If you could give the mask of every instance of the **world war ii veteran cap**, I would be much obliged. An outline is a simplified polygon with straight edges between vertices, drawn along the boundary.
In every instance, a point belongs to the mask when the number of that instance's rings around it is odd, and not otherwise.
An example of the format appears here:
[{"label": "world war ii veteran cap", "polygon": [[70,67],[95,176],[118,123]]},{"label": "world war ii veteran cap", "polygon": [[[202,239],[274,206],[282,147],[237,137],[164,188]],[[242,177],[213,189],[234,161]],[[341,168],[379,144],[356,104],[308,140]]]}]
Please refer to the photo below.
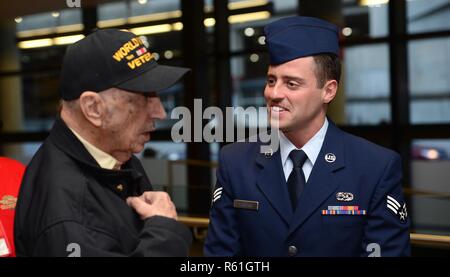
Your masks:
[{"label": "world war ii veteran cap", "polygon": [[160,65],[155,61],[154,57],[142,40],[134,34],[126,30],[112,29],[104,29],[96,31],[74,44],[68,47],[62,64],[60,92],[62,99],[67,100],[77,99],[85,91],[99,92],[114,87],[133,92],[141,93],[156,92],[168,88],[177,82],[190,69],[178,67]]},{"label": "world war ii veteran cap", "polygon": [[317,18],[309,17],[296,16],[294,17],[289,17],[278,20],[267,25],[264,30],[266,38],[265,40],[269,50],[270,62],[273,65],[281,64],[298,58],[325,53],[339,54],[338,29],[336,25]]}]

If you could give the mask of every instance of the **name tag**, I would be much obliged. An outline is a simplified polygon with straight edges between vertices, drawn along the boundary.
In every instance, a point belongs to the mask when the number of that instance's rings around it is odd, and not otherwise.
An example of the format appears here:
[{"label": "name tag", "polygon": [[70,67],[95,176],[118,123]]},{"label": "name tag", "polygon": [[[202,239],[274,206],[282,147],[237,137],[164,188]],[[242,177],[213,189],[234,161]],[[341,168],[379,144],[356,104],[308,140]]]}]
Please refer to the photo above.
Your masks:
[{"label": "name tag", "polygon": [[255,210],[256,212],[259,208],[259,203],[258,201],[240,200],[236,199],[233,203],[234,208],[241,209]]}]

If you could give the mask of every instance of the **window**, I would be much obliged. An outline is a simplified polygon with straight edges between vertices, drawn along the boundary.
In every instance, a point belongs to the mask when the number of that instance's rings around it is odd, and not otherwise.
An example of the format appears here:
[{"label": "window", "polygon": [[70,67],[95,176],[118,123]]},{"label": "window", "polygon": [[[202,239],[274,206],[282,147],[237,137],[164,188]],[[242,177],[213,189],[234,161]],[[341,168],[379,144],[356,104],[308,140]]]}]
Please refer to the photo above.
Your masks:
[{"label": "window", "polygon": [[435,31],[442,31],[450,29],[449,21],[450,11],[450,0],[413,0],[411,1],[407,1],[408,30],[409,33],[417,33]]},{"label": "window", "polygon": [[450,63],[450,38],[437,38],[433,39],[419,40],[409,42],[408,48],[409,60],[409,85],[411,93],[411,103],[410,108],[411,122],[415,124],[423,123],[446,123],[450,122],[450,82],[448,66]]},{"label": "window", "polygon": [[344,93],[346,101],[345,107],[346,113],[346,123],[350,125],[355,125],[368,124],[373,125],[385,123],[390,123],[391,119],[390,112],[390,102],[389,98],[390,92],[389,63],[388,48],[387,44],[378,44],[374,45],[366,45],[349,47],[345,48],[343,63],[343,73],[340,92]]},{"label": "window", "polygon": [[450,176],[448,168],[450,167],[450,140],[446,139],[437,140],[435,139],[422,139],[420,140],[414,140],[412,144],[412,158],[411,162],[412,184],[410,196],[411,202],[411,208],[410,213],[412,217],[413,228],[415,232],[446,235],[450,235],[450,222],[447,217],[450,212],[449,198],[450,192],[450,186],[448,182]]},{"label": "window", "polygon": [[343,23],[342,30],[343,36],[352,38],[357,37],[366,37],[373,38],[384,37],[388,35],[388,5],[384,4],[372,5],[368,6],[364,5],[359,5],[357,1],[341,1],[341,6],[343,18]]},{"label": "window", "polygon": [[[16,27],[19,37],[23,36],[36,35],[41,35],[60,30],[61,28],[56,27],[68,27],[72,26],[72,28],[67,28],[66,31],[70,31],[81,30],[82,26],[81,24],[82,20],[81,9],[66,9],[68,10],[57,11],[25,16],[20,18],[16,18]],[[40,28],[43,33],[35,32],[29,32]]]}]

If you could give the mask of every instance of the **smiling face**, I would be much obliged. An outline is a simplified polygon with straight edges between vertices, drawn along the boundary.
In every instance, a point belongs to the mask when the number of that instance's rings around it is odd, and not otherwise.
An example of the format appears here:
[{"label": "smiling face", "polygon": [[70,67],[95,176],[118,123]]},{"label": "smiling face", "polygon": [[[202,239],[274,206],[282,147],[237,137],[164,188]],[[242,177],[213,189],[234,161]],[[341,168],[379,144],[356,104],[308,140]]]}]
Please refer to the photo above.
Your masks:
[{"label": "smiling face", "polygon": [[267,107],[269,111],[270,120],[272,125],[279,124],[279,129],[286,133],[304,129],[317,129],[321,127],[325,118],[327,105],[334,98],[338,83],[334,80],[327,81],[322,88],[318,88],[316,74],[315,75],[316,65],[313,57],[303,57],[282,64],[268,67],[267,80],[264,92]]},{"label": "smiling face", "polygon": [[166,118],[166,113],[158,96],[155,93],[146,95],[137,93],[132,93],[121,89],[113,88],[104,99],[107,104],[107,109],[103,129],[106,133],[105,140],[109,140],[109,144],[110,154],[116,157],[122,157],[118,160],[128,160],[132,153],[138,153],[144,149],[144,145],[150,138],[150,132],[154,131],[156,120],[161,120]]}]

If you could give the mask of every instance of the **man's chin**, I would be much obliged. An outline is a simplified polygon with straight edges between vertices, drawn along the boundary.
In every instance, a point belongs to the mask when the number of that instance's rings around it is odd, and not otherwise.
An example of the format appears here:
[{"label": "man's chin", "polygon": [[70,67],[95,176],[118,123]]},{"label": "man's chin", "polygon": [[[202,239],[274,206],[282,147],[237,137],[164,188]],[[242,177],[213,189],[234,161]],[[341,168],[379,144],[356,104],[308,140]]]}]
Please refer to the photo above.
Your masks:
[{"label": "man's chin", "polygon": [[286,128],[287,124],[283,121],[281,121],[277,119],[271,118],[270,120],[270,124],[271,128],[276,128],[280,130],[284,130],[282,129]]},{"label": "man's chin", "polygon": [[272,120],[271,119],[270,125],[271,123],[271,128],[276,128],[281,131],[284,132],[289,132],[296,128],[289,124],[289,122],[282,121],[276,120],[278,121]]},{"label": "man's chin", "polygon": [[145,147],[145,144],[138,144],[140,145],[136,145],[133,149],[133,153],[135,154],[139,153],[143,151]]}]

